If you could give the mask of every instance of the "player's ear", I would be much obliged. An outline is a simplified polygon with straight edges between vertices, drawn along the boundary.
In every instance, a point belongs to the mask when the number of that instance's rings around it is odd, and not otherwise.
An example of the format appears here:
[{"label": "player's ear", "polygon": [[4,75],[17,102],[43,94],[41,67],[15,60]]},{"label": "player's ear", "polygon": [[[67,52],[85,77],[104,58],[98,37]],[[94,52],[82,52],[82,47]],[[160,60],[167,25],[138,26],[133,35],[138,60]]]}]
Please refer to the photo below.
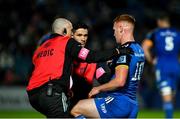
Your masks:
[{"label": "player's ear", "polygon": [[124,33],[124,29],[123,27],[120,31],[121,35],[122,34]]},{"label": "player's ear", "polygon": [[71,38],[74,38],[74,33],[72,33]]},{"label": "player's ear", "polygon": [[63,34],[64,35],[68,34],[67,33],[66,27],[65,29],[64,27]]}]

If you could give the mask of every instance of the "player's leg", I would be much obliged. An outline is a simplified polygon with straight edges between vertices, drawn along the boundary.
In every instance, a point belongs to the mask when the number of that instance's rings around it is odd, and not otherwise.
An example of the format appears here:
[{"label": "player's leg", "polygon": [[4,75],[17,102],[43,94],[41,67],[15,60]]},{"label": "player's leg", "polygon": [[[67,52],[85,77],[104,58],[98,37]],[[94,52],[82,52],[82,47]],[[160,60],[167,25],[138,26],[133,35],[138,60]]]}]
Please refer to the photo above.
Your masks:
[{"label": "player's leg", "polygon": [[73,108],[71,111],[71,114],[75,117],[79,117],[77,116],[84,115],[86,117],[96,117],[96,118],[100,117],[95,104],[94,99],[83,99],[85,100],[80,100]]},{"label": "player's leg", "polygon": [[[79,101],[77,105],[71,110],[71,114],[76,117],[80,117],[80,115],[82,115],[86,117],[105,118],[125,118],[129,116],[132,109],[131,108],[132,102],[134,102],[133,105],[135,104],[137,107],[136,101],[132,101],[132,100],[125,96],[115,96],[115,98],[113,95],[109,96],[101,98],[88,99]],[[125,107],[127,108],[124,108]]]},{"label": "player's leg", "polygon": [[[134,105],[137,106],[137,102],[133,100],[126,96],[120,94],[114,93],[109,94],[111,93],[109,93],[106,97],[102,98],[95,98],[95,103],[98,111],[101,118],[125,118],[129,117],[130,114],[132,109],[132,104],[134,108]],[[103,95],[104,96],[107,94]]]},{"label": "player's leg", "polygon": [[165,112],[166,118],[172,118],[173,116],[173,102],[172,100],[173,96],[172,92],[171,79],[168,75],[167,73],[160,72],[159,69],[157,73],[156,71],[156,77],[158,82],[158,86],[160,90],[161,95],[163,102],[163,108]]},{"label": "player's leg", "polygon": [[169,86],[165,86],[167,87],[162,87],[161,91],[161,95],[163,100],[163,108],[165,112],[166,116],[166,118],[172,118],[173,116],[173,97],[172,88]]},{"label": "player's leg", "polygon": [[137,118],[138,112],[139,110],[137,105],[133,104],[132,103],[131,108],[132,110],[128,118]]},{"label": "player's leg", "polygon": [[162,95],[164,104],[164,108],[166,115],[167,118],[173,118],[174,104],[174,97],[176,93],[176,87],[177,81],[179,78],[177,72],[171,72],[171,74],[170,72],[168,76],[168,72],[166,76],[166,81],[168,82],[167,85],[168,85],[170,89],[169,94],[164,92],[164,94],[162,91]]}]

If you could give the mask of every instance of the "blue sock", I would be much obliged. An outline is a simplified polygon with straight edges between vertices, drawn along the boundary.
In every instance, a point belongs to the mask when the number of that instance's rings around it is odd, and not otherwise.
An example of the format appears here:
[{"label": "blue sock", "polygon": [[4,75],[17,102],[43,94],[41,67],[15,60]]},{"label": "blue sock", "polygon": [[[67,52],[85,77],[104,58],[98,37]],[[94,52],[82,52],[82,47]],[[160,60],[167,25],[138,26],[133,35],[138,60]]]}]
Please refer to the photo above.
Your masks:
[{"label": "blue sock", "polygon": [[173,106],[172,102],[164,102],[163,106],[166,116],[166,118],[173,118]]},{"label": "blue sock", "polygon": [[80,115],[74,118],[78,119],[86,119],[86,117],[82,115]]}]

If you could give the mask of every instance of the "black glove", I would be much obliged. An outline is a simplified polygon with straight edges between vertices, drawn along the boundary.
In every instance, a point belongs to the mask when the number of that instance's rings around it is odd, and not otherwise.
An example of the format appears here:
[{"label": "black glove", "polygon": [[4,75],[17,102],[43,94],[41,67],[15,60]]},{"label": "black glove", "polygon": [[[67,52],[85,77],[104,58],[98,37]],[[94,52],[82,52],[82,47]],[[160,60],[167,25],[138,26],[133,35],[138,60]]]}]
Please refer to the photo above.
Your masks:
[{"label": "black glove", "polygon": [[128,47],[120,47],[120,46],[116,48],[119,50],[120,54],[134,54],[134,50],[133,52],[132,48]]}]

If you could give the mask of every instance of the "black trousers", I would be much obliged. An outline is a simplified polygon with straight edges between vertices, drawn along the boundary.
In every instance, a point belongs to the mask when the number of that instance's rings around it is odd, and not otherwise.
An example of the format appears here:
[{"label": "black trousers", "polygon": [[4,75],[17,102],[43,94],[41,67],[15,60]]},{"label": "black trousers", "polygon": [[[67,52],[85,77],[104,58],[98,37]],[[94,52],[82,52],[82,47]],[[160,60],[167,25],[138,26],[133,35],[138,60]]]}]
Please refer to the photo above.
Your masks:
[{"label": "black trousers", "polygon": [[59,85],[53,85],[52,88],[52,92],[49,92],[48,86],[46,83],[46,85],[41,87],[38,89],[30,91],[28,91],[28,95],[30,103],[34,109],[35,109],[41,113],[45,115],[46,115],[47,118],[65,118],[70,117],[69,102],[69,100],[67,96],[63,90],[58,90],[61,89],[57,86]]}]

